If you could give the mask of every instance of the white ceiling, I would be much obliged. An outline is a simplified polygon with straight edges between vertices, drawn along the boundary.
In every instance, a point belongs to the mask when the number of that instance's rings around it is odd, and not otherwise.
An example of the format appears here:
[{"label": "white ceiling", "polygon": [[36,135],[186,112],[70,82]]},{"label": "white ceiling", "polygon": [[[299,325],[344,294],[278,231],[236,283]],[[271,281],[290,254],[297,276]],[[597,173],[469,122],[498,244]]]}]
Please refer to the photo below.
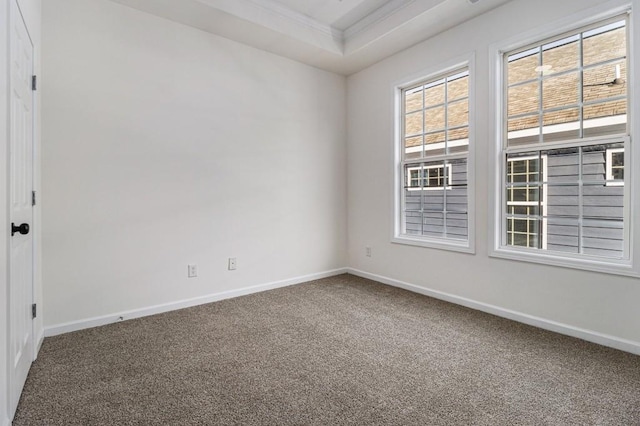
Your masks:
[{"label": "white ceiling", "polygon": [[388,0],[277,0],[276,2],[294,11],[307,16],[319,22],[337,29],[343,31],[384,5],[391,2]]},{"label": "white ceiling", "polygon": [[474,4],[469,0],[111,0],[119,3],[305,63],[313,66],[346,75],[359,71],[386,57],[509,1],[505,0],[477,0]]}]

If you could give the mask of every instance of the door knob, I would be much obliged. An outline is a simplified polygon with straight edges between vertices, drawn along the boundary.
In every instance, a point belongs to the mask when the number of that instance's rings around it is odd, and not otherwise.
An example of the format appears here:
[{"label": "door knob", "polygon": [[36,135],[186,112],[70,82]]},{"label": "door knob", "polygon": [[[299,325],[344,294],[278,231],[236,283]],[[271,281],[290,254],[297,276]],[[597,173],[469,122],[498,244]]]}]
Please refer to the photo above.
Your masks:
[{"label": "door knob", "polygon": [[12,222],[11,229],[11,234],[12,236],[17,232],[23,235],[24,235],[28,234],[30,229],[29,224],[25,223],[21,224],[22,225],[17,226],[13,223]]}]

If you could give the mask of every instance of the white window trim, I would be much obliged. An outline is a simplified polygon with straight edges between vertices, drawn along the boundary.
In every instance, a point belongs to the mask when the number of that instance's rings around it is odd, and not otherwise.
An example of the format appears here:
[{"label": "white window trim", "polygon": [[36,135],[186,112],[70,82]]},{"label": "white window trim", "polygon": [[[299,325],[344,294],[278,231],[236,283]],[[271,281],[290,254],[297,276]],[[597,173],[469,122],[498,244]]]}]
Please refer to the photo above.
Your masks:
[{"label": "white window trim", "polygon": [[[433,67],[414,74],[400,81],[395,82],[391,87],[391,94],[394,104],[393,112],[394,116],[392,156],[394,175],[392,194],[391,235],[390,239],[392,243],[404,245],[438,249],[475,254],[475,160],[475,130],[476,126],[475,109],[475,53],[455,58],[437,67]],[[404,181],[404,172],[402,164],[403,156],[402,128],[404,120],[401,113],[403,109],[402,100],[402,89],[465,67],[469,70],[469,88],[468,99],[469,113],[468,117],[469,139],[457,141],[460,145],[469,144],[467,156],[467,223],[468,235],[467,240],[459,240],[402,234],[402,189]]]},{"label": "white window trim", "polygon": [[[513,247],[505,248],[502,243],[502,221],[503,197],[502,190],[504,186],[503,145],[507,130],[503,128],[503,110],[506,102],[503,87],[503,55],[520,47],[536,43],[547,38],[553,37],[630,12],[633,5],[627,0],[614,0],[526,32],[490,46],[489,51],[490,59],[491,91],[492,119],[493,143],[488,170],[489,182],[493,182],[493,189],[489,191],[488,250],[490,257],[620,275],[640,277],[640,211],[631,216],[629,206],[635,206],[637,196],[629,190],[632,183],[634,188],[640,187],[640,174],[630,169],[625,169],[624,183],[626,204],[625,209],[625,232],[629,237],[626,242],[629,258],[624,260],[606,259],[584,255],[574,258],[568,255],[527,249],[519,250]],[[637,47],[637,43],[640,39],[640,11],[635,11],[628,18],[628,38],[627,42],[629,65],[628,82],[636,81],[640,67],[640,54],[629,55]],[[628,111],[640,111],[640,100],[636,97],[637,89],[630,83],[628,95]],[[625,138],[625,151],[629,159],[628,164],[640,165],[640,149],[630,150],[629,138]],[[633,113],[628,123],[629,129],[640,129],[640,114]]]},{"label": "white window trim", "polygon": [[613,161],[613,154],[615,153],[624,152],[624,148],[611,148],[606,150],[606,160],[605,164],[606,170],[606,186],[624,186],[624,181],[616,181],[613,175],[613,169],[612,165]]},{"label": "white window trim", "polygon": [[[434,186],[430,187],[418,186],[411,186],[411,178],[409,173],[407,173],[406,185],[408,191],[418,191],[422,190],[431,191],[441,190],[445,189],[445,186]],[[408,167],[407,170],[409,172],[417,170],[424,170],[441,169],[445,167],[440,165],[433,165],[429,166],[424,166]],[[447,174],[447,182],[450,184],[446,186],[447,191],[451,189],[450,183],[452,182],[452,166],[449,162],[446,165]],[[424,175],[423,177],[420,179],[424,179]]]}]

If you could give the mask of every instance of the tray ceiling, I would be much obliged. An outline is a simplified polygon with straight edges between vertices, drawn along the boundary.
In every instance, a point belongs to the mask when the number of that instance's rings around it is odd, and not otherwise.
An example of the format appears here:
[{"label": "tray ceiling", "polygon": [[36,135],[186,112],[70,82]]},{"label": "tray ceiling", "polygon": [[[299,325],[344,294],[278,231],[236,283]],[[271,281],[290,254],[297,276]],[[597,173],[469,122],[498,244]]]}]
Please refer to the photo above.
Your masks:
[{"label": "tray ceiling", "polygon": [[348,75],[361,70],[384,58],[509,1],[505,0],[400,0],[111,0],[119,3],[311,65],[337,73]]}]

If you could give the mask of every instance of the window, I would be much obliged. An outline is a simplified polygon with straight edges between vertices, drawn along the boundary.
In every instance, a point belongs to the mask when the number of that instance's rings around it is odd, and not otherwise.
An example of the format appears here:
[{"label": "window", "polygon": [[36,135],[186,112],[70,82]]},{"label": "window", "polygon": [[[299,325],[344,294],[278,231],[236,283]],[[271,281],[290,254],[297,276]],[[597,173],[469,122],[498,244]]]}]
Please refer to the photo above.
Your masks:
[{"label": "window", "polygon": [[[546,172],[545,165],[547,160],[543,157],[535,157],[521,156],[508,159],[507,165],[507,182],[512,185],[508,187],[507,198],[507,245],[537,248],[546,248],[545,193],[541,183],[546,181]],[[542,216],[542,220],[535,219]]]},{"label": "window", "polygon": [[612,148],[607,150],[606,157],[606,175],[607,185],[612,186],[624,186],[624,148]]},{"label": "window", "polygon": [[399,155],[398,174],[398,200],[396,212],[396,230],[393,240],[397,242],[465,250],[469,248],[468,185],[469,121],[469,69],[465,66],[399,89],[400,103]]},{"label": "window", "polygon": [[609,20],[503,53],[503,129],[500,142],[499,181],[502,188],[496,224],[499,236],[496,246],[497,250],[525,260],[560,259],[560,264],[574,266],[592,262],[600,264],[627,264],[630,259],[629,192],[625,192],[625,167],[631,167],[624,157],[625,147],[630,144],[628,108],[628,77],[627,16]]},{"label": "window", "polygon": [[[451,164],[446,164],[447,175],[445,178],[445,166],[427,166],[409,167],[407,175],[407,190],[411,191],[418,190],[441,190],[445,188],[445,179],[446,177],[447,182],[452,182],[452,169]],[[446,189],[451,189],[450,185],[446,187]]]}]

